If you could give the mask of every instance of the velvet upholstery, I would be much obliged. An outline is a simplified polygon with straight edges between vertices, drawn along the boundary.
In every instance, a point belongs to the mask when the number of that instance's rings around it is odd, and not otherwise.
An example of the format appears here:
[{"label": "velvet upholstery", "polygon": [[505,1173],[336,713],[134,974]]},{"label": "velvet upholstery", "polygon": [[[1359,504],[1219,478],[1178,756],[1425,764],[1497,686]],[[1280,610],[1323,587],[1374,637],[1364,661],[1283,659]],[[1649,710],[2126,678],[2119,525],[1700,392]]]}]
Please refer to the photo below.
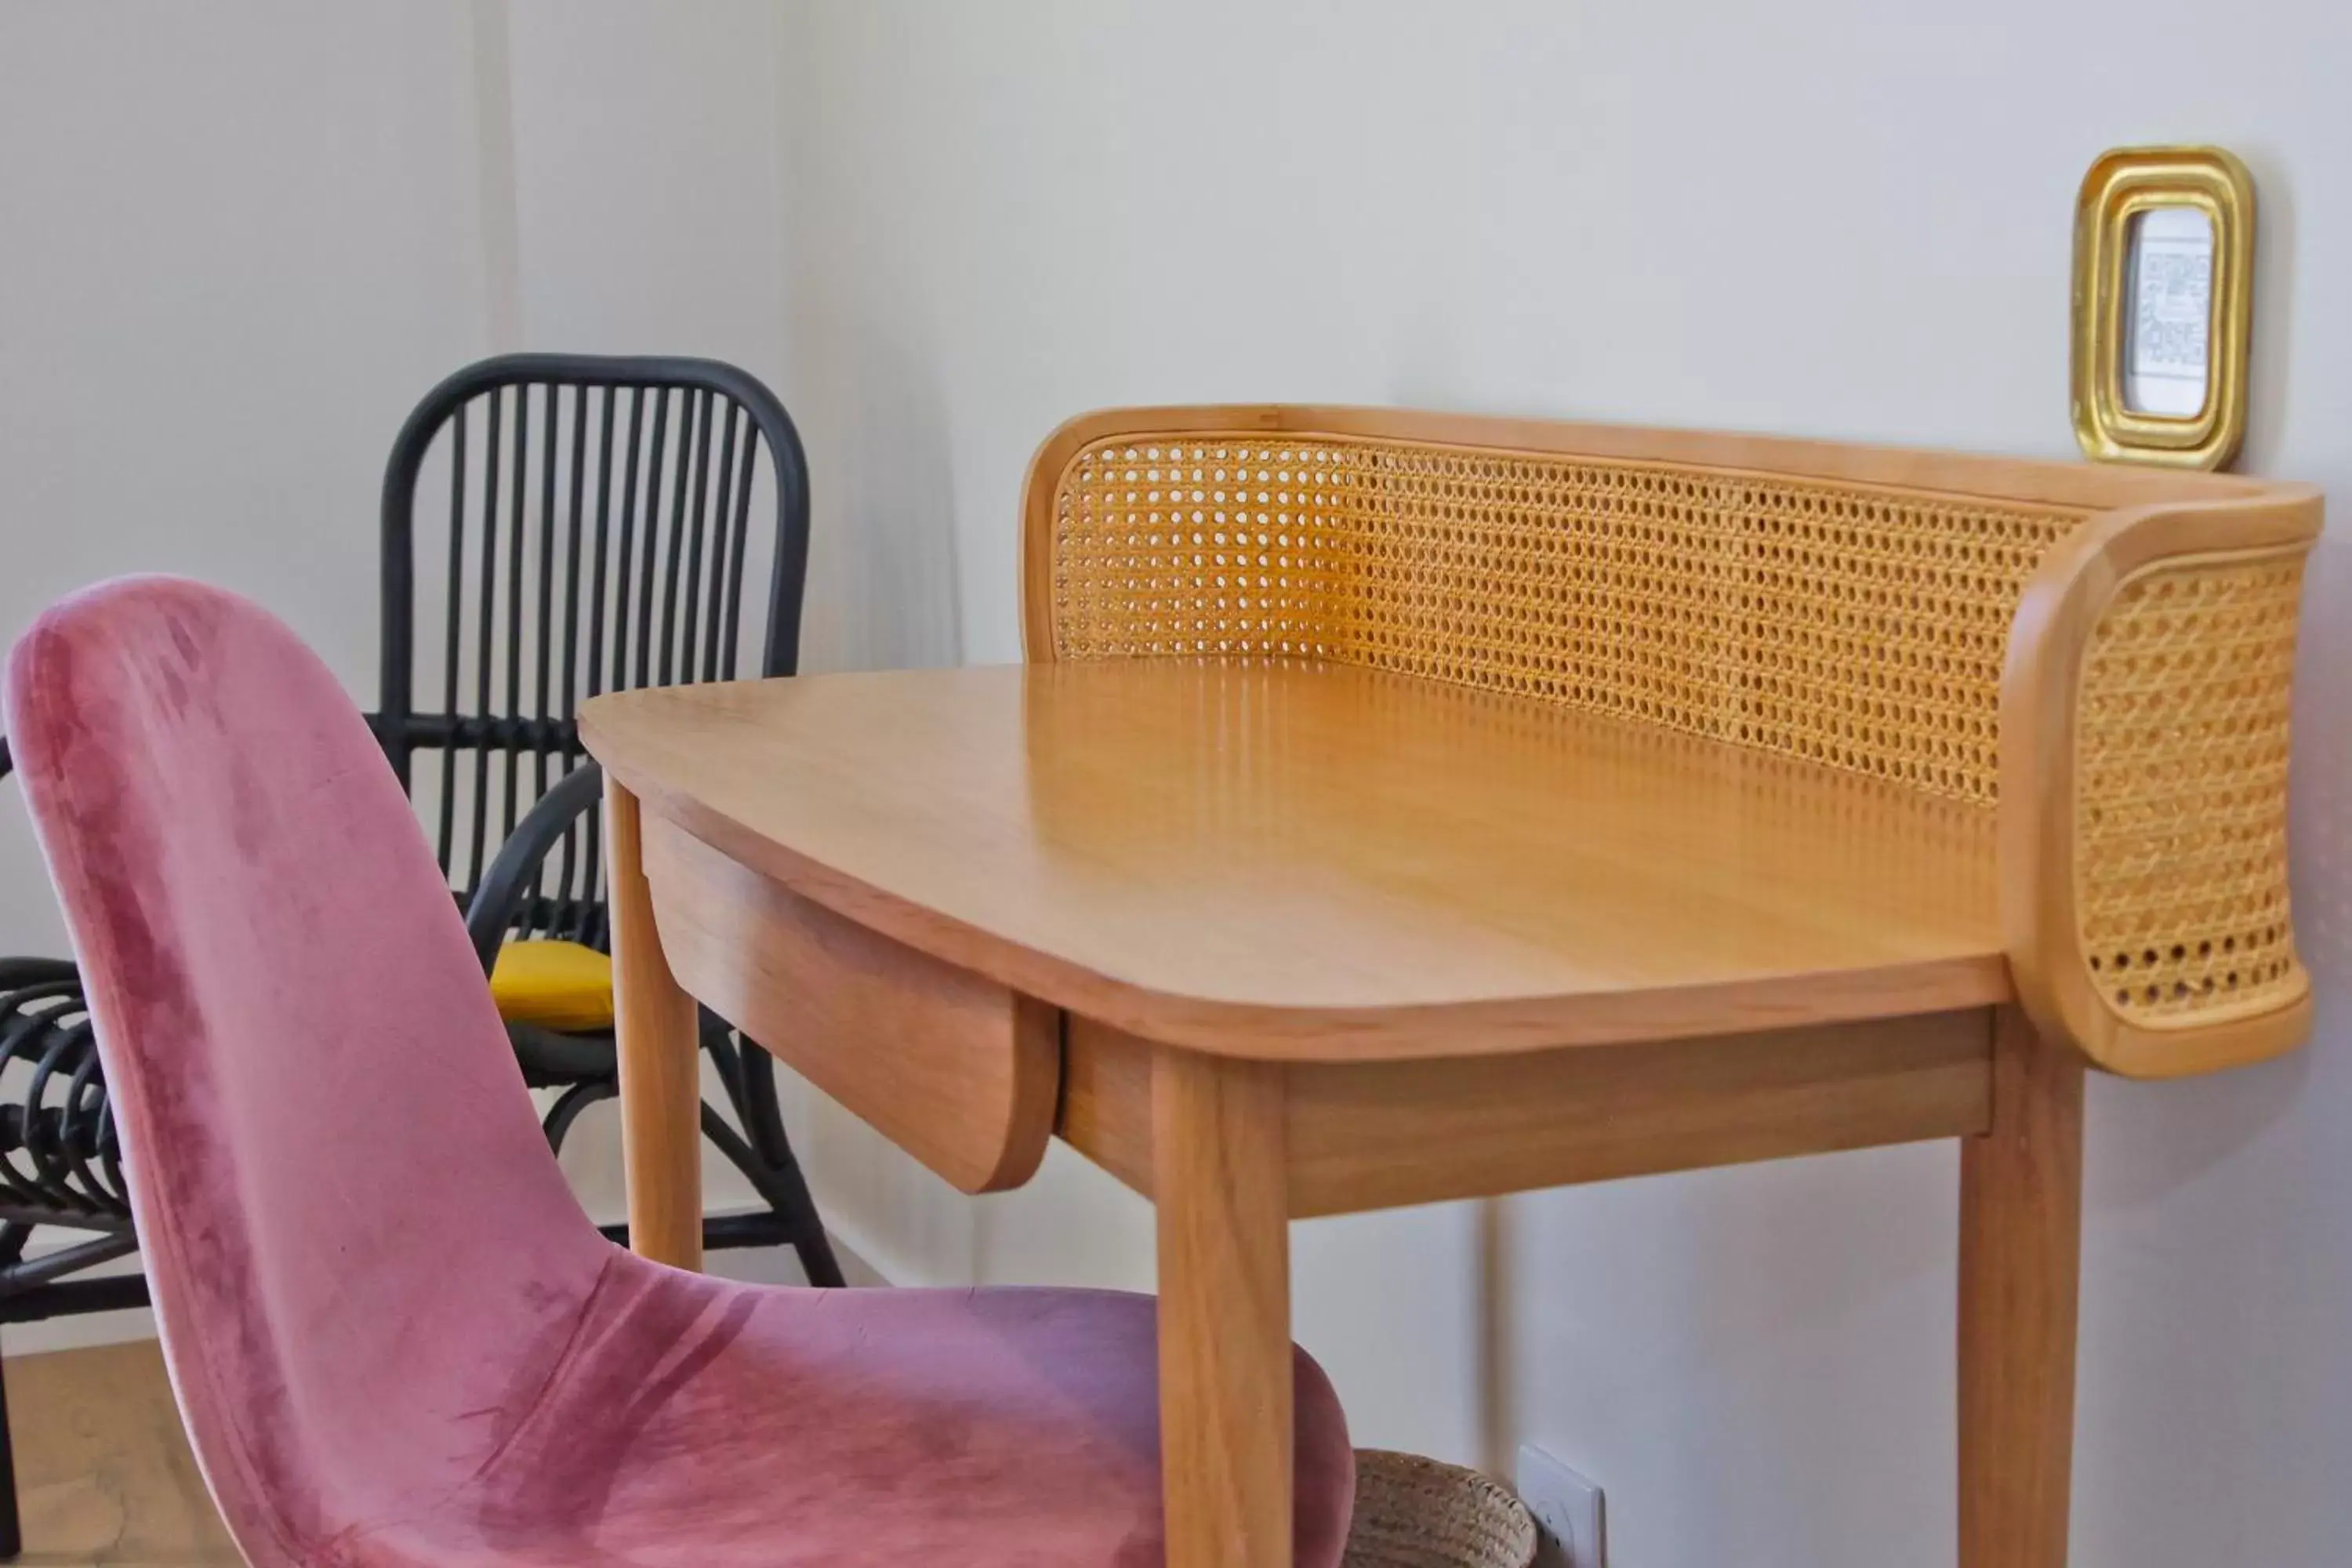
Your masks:
[{"label": "velvet upholstery", "polygon": [[[579,1211],[544,1143],[470,945],[408,805],[364,724],[324,667],[273,618],[225,593],[173,579],[109,584],[60,604],[26,633],[8,665],[7,730],[86,975],[174,1388],[208,1483],[250,1562],[340,1568],[487,1568],[495,1565],[1118,1565],[1160,1563],[1153,1302],[1144,1296],[1055,1289],[824,1291],[740,1285],[662,1268],[605,1244]],[[1353,1484],[1345,1425],[1327,1380],[1297,1356],[1299,1565],[1338,1563]]]}]

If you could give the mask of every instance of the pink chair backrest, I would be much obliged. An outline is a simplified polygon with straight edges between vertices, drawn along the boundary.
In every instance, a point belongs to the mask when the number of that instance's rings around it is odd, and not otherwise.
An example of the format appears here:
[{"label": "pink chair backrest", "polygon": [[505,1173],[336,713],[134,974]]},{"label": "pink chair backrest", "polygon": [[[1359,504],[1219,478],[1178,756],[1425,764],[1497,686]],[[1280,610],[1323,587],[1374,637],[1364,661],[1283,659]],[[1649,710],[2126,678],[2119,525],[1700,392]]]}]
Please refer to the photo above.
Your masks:
[{"label": "pink chair backrest", "polygon": [[405,799],[354,705],[319,660],[274,618],[229,595],[183,581],[142,577],[103,585],[59,604],[24,636],[7,668],[7,730],[85,976],[173,1380],[206,1474],[240,1542],[258,1562],[309,1560],[351,1520],[392,1517],[444,1493],[490,1460],[504,1437],[485,1410],[521,1408],[551,1370],[613,1251],[587,1225],[550,1156],[459,918]]}]

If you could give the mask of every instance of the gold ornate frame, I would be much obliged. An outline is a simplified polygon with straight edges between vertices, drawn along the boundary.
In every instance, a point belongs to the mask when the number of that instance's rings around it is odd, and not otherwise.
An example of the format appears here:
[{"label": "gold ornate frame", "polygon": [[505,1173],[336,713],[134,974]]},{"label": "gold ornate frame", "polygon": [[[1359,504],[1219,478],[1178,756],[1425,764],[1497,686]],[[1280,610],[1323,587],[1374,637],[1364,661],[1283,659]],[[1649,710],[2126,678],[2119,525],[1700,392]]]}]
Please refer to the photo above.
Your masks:
[{"label": "gold ornate frame", "polygon": [[[2091,166],[2078,197],[2074,243],[2072,353],[2073,414],[2078,443],[2091,458],[2209,469],[2224,468],[2235,455],[2244,435],[2255,206],[2252,176],[2236,156],[2218,147],[2153,147],[2111,150]],[[2185,418],[2140,413],[2126,406],[2121,385],[2132,219],[2152,209],[2184,206],[2201,211],[2211,224],[2215,237],[2207,397],[2200,413]]]}]

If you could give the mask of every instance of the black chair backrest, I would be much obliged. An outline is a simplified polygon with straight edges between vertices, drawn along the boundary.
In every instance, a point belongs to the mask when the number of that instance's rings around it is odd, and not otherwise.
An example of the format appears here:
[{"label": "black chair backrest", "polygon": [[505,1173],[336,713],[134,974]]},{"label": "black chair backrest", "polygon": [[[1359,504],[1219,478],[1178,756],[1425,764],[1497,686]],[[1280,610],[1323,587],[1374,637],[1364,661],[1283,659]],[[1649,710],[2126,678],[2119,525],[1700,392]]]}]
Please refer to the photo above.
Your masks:
[{"label": "black chair backrest", "polygon": [[[519,354],[484,360],[446,378],[412,413],[394,445],[383,488],[381,736],[396,773],[433,822],[437,858],[461,896],[477,883],[520,816],[582,758],[573,718],[579,702],[603,691],[735,678],[754,570],[764,552],[768,598],[756,673],[785,676],[795,669],[808,538],[809,497],[804,455],[785,408],[760,381],[738,368],[704,359]],[[602,935],[602,871],[593,812],[565,840],[518,929],[593,941]],[[420,560],[446,569],[446,582],[418,578]],[[774,518],[771,540],[753,535],[753,515]]]}]

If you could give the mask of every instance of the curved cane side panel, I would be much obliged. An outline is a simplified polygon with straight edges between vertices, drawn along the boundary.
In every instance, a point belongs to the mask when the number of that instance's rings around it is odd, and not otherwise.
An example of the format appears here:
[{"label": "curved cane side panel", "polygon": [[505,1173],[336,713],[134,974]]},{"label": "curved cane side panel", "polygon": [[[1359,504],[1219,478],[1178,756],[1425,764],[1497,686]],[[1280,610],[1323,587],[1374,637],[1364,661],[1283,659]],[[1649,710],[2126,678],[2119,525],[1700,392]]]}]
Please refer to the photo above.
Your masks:
[{"label": "curved cane side panel", "polygon": [[2319,523],[2315,496],[2251,506],[2204,506],[2116,514],[2052,562],[2024,605],[2003,708],[2015,803],[2004,798],[2004,918],[2021,994],[2041,1026],[2075,1039],[2096,1064],[2130,1076],[2158,1077],[2212,1070],[2292,1049],[2308,1030],[2310,983],[2297,952],[2289,898],[2286,839],[2292,677],[2305,557]]},{"label": "curved cane side panel", "polygon": [[2086,652],[2076,715],[2075,875],[2078,937],[2085,964],[2121,1018],[2151,1028],[2269,1012],[2297,998],[2309,985],[2294,945],[2285,860],[2290,700],[2303,557],[2291,554],[2170,563],[2142,571],[2123,585],[2093,631]]}]

